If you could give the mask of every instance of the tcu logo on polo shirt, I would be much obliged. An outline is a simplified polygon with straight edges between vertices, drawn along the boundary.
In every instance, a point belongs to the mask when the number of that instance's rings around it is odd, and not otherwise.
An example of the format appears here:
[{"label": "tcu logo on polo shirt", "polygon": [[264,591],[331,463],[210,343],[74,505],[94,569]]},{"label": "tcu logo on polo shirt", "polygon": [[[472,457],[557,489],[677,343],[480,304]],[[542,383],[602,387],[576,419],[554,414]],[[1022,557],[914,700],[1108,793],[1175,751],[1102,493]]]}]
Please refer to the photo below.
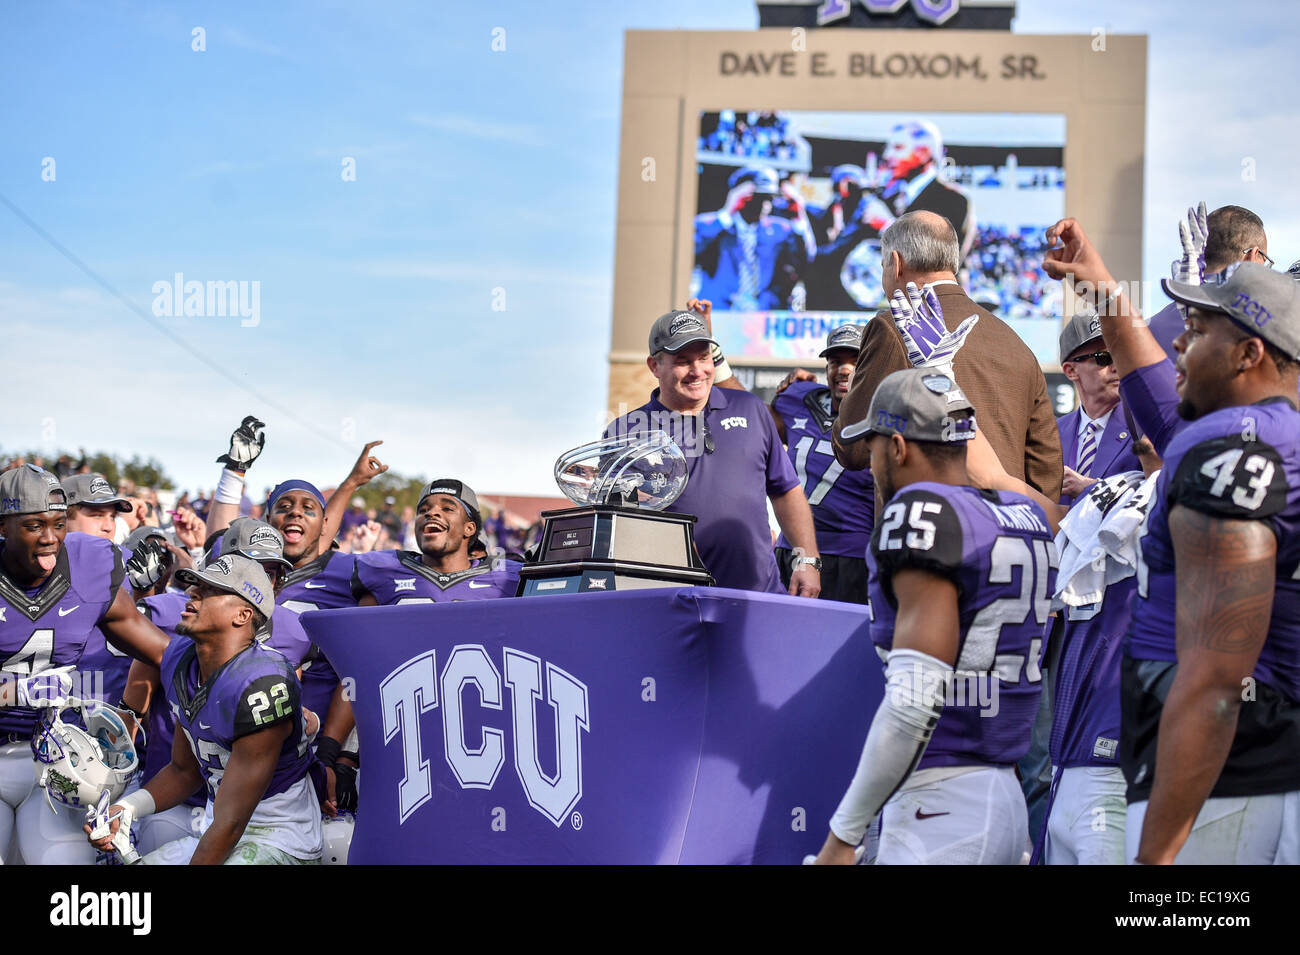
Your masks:
[{"label": "tcu logo on polo shirt", "polygon": [[748,425],[747,418],[742,416],[734,416],[722,419],[720,423],[725,430],[729,430],[734,427],[738,427],[747,428]]}]

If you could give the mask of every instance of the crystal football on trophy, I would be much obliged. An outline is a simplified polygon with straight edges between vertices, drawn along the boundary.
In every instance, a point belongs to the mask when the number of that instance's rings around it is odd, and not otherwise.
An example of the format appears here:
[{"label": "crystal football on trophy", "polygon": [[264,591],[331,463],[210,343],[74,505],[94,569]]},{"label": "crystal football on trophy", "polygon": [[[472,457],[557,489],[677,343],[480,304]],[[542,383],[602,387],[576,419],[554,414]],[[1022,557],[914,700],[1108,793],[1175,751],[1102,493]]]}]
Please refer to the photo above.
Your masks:
[{"label": "crystal football on trophy", "polygon": [[684,490],[688,477],[685,455],[663,430],[614,437],[581,446],[563,454],[553,468],[558,487],[578,507],[542,512],[543,530],[536,557],[520,570],[520,596],[708,585],[715,583],[699,559],[692,535],[695,516],[664,512]]}]

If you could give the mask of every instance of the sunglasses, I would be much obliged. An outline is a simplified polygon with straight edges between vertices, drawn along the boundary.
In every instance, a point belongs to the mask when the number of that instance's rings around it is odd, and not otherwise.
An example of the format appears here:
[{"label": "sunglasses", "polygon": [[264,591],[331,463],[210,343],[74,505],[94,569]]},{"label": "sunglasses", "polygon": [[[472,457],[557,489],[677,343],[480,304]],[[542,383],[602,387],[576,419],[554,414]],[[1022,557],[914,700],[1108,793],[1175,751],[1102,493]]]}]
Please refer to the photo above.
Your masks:
[{"label": "sunglasses", "polygon": [[1113,362],[1113,358],[1108,351],[1101,351],[1093,353],[1077,355],[1066,361],[1075,363],[1090,360],[1095,361],[1098,367],[1105,367],[1110,366]]}]

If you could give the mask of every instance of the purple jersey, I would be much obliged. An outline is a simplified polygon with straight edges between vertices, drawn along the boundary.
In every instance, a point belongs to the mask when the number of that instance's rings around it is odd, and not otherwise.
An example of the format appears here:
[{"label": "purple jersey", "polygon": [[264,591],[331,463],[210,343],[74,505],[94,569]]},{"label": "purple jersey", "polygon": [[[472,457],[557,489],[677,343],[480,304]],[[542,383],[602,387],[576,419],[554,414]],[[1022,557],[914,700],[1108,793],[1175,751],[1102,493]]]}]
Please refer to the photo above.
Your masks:
[{"label": "purple jersey", "polygon": [[1122,764],[1130,784],[1129,799],[1145,798],[1154,775],[1159,717],[1177,659],[1175,626],[1177,586],[1169,513],[1176,504],[1222,519],[1264,521],[1277,538],[1275,591],[1269,628],[1254,671],[1256,701],[1241,708],[1233,747],[1211,796],[1251,795],[1300,789],[1300,617],[1295,612],[1300,603],[1300,415],[1287,399],[1277,398],[1251,405],[1221,409],[1190,423],[1169,444],[1140,542],[1138,594],[1126,649]]},{"label": "purple jersey", "polygon": [[[161,699],[155,699],[145,714],[144,725],[146,746],[143,754],[141,784],[147,784],[162,769],[170,763],[175,733],[175,723],[170,707]],[[176,628],[187,601],[186,595],[181,592],[169,592],[144,598],[136,603],[137,609],[171,640],[176,638]],[[200,792],[186,798],[185,805],[202,808],[206,801],[204,794]]]},{"label": "purple jersey", "polygon": [[237,654],[203,683],[194,643],[188,637],[176,636],[170,642],[162,660],[162,683],[174,721],[182,729],[200,767],[210,800],[215,800],[236,739],[290,720],[293,728],[285,740],[263,798],[281,794],[306,776],[312,758],[303,724],[299,684],[292,667],[281,654],[257,641]]},{"label": "purple jersey", "polygon": [[[25,588],[10,578],[0,564],[0,672],[26,677],[50,668],[79,664],[92,630],[110,607],[126,574],[120,551],[111,541],[77,532],[68,533],[56,559],[55,568],[40,588]],[[29,736],[35,727],[37,712],[29,708],[0,707],[0,740],[12,734]]]},{"label": "purple jersey", "polygon": [[[121,699],[124,693],[132,659],[128,654],[109,643],[100,627],[96,626],[91,631],[77,669],[84,674],[98,673],[102,678],[91,683],[91,687],[98,687],[100,691],[89,695],[104,702],[115,704]],[[131,559],[132,550],[121,546],[121,554],[124,565]]]},{"label": "purple jersey", "polygon": [[1134,575],[1106,586],[1100,601],[1085,606],[1065,608],[1063,643],[1056,671],[1050,749],[1052,765],[1064,768],[1086,765],[1116,765],[1120,730],[1120,666],[1124,636],[1129,626],[1137,583]]},{"label": "purple jersey", "polygon": [[[831,428],[835,420],[830,409],[831,397],[830,388],[813,382],[797,381],[776,396],[771,404],[785,425],[787,449],[812,510],[819,554],[864,559],[870,542],[874,515],[874,481],[870,470],[847,471],[836,461],[831,441]],[[783,533],[777,543],[778,547],[791,548]]]},{"label": "purple jersey", "polygon": [[895,494],[881,512],[868,554],[873,640],[882,654],[892,648],[897,607],[892,585],[893,574],[907,568],[921,569],[953,581],[958,591],[960,629],[954,686],[917,768],[970,765],[1011,765],[1026,753],[1041,691],[1040,651],[1055,585],[1056,551],[1042,508],[1026,497],[1008,492],[979,491],[970,487],[921,482],[910,485]]},{"label": "purple jersey", "polygon": [[[307,611],[355,606],[356,602],[351,590],[354,557],[330,550],[304,566],[296,568],[286,577],[276,597],[277,605],[297,614]],[[304,705],[324,719],[328,711],[332,695],[340,679],[320,649],[312,644],[306,653],[302,683]]]},{"label": "purple jersey", "polygon": [[420,553],[405,551],[380,551],[357,556],[352,588],[354,596],[359,600],[366,593],[371,593],[380,605],[468,601],[515,596],[518,588],[520,562],[502,558],[496,566],[492,560],[475,560],[467,570],[449,574],[436,572],[422,563]]}]

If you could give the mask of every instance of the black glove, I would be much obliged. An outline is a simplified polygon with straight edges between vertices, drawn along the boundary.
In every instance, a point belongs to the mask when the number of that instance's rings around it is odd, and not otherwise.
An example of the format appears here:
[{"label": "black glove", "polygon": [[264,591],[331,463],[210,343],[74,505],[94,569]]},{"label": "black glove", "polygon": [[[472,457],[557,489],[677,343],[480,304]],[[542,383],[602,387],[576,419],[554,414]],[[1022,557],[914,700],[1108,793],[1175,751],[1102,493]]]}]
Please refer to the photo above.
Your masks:
[{"label": "black glove", "polygon": [[231,435],[229,451],[216,459],[220,463],[233,470],[245,471],[252,465],[262,451],[265,441],[264,428],[265,424],[252,415],[244,418],[240,426]]},{"label": "black glove", "polygon": [[341,749],[341,744],[336,740],[330,737],[321,735],[316,739],[316,758],[323,765],[331,769],[335,769],[336,762]]},{"label": "black glove", "polygon": [[357,768],[343,763],[336,763],[333,768],[335,775],[335,790],[336,806],[339,812],[356,812],[358,803],[357,778],[358,772]]},{"label": "black glove", "polygon": [[132,590],[143,591],[154,588],[170,568],[173,556],[159,537],[149,536],[135,548],[130,559],[126,563],[125,568]]}]

